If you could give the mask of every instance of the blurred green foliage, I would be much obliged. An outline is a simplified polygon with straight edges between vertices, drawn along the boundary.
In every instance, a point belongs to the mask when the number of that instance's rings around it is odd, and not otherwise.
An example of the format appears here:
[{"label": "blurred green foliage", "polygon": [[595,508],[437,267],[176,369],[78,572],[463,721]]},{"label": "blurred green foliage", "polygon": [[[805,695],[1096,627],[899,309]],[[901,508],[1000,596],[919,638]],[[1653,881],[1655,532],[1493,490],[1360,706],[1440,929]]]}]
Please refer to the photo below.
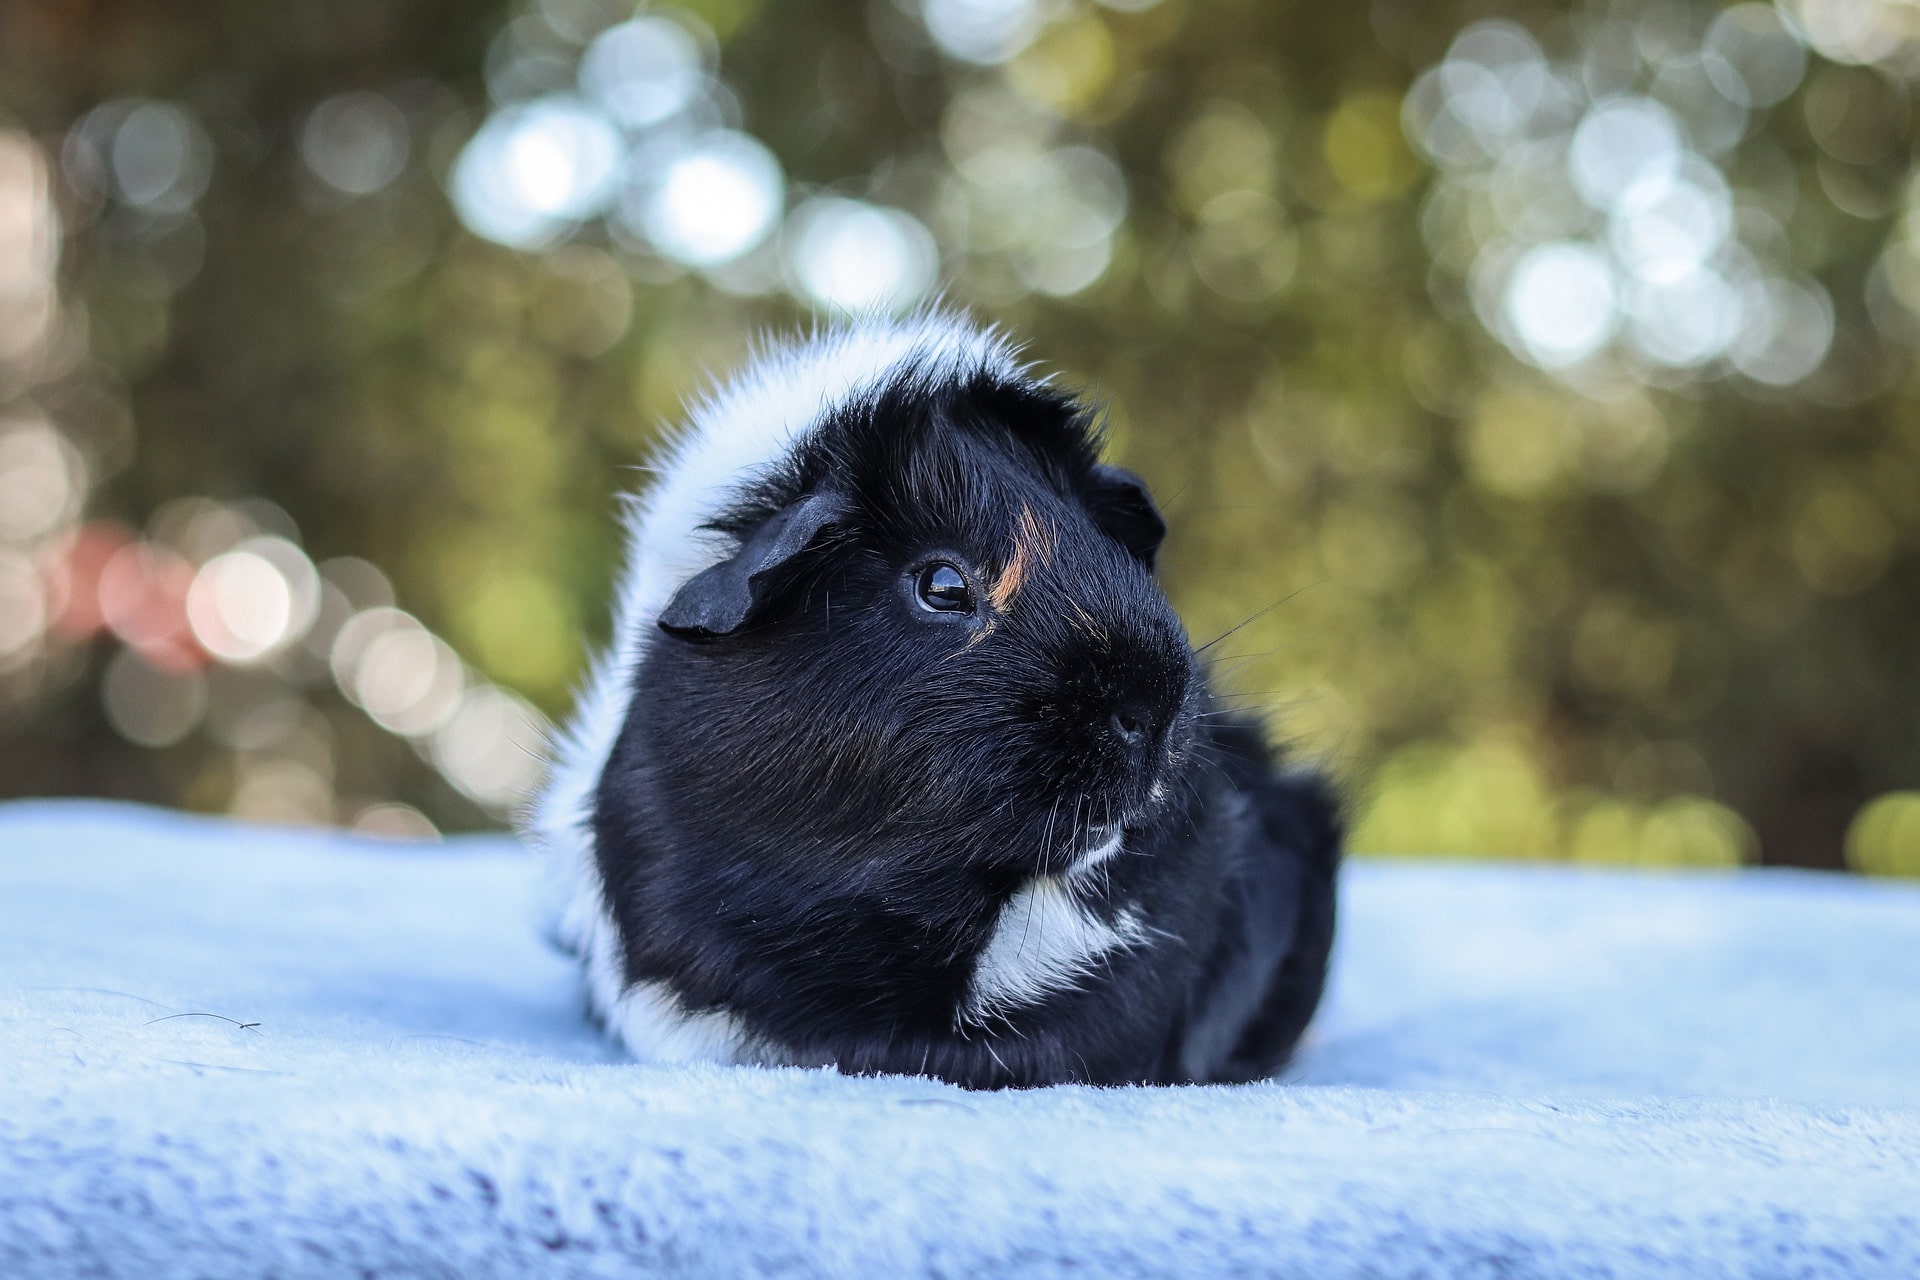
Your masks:
[{"label": "blurred green foliage", "polygon": [[[1749,860],[1842,867],[1862,807],[1919,780],[1920,436],[1912,317],[1897,286],[1914,231],[1911,48],[1847,66],[1816,50],[1791,97],[1753,115],[1723,164],[1736,183],[1779,192],[1780,253],[1832,296],[1832,350],[1816,373],[1789,386],[1626,363],[1596,383],[1520,358],[1474,312],[1469,273],[1442,250],[1493,215],[1438,208],[1441,178],[1402,122],[1407,91],[1474,21],[1512,18],[1556,58],[1663,31],[1697,43],[1718,5],[1178,0],[1111,6],[1060,0],[1003,62],[966,63],[930,40],[914,3],[718,0],[679,7],[710,32],[737,121],[777,156],[794,200],[828,192],[907,211],[934,232],[948,298],[1003,323],[1047,363],[1109,404],[1115,452],[1150,478],[1173,526],[1163,576],[1197,641],[1217,637],[1223,687],[1352,785],[1359,848],[1680,864]],[[0,121],[38,143],[63,231],[58,280],[65,327],[40,363],[14,366],[0,403],[38,404],[86,455],[92,512],[150,532],[183,495],[278,503],[315,559],[354,555],[384,569],[399,601],[487,677],[558,718],[588,649],[604,642],[618,494],[686,397],[739,360],[756,331],[802,323],[807,308],[782,292],[679,268],[592,223],[534,250],[495,245],[464,229],[445,191],[459,154],[489,112],[488,64],[508,23],[602,26],[632,13],[578,0],[523,6],[428,0],[229,0],[183,9],[151,0],[47,0],[0,9]],[[406,802],[451,828],[490,820],[397,737],[379,730],[318,679],[289,674],[306,728],[246,742],[219,728],[220,699],[260,702],[273,681],[256,671],[213,671],[207,723],[162,750],[128,744],[102,710],[101,674],[117,645],[45,643],[4,676],[0,793],[109,793],[206,808],[235,808],[243,780],[293,760],[320,787],[248,810],[343,822],[381,802]],[[74,181],[72,130],[101,103],[135,99],[176,103],[200,123],[212,156],[204,194],[185,217],[142,217]],[[1052,291],[1019,195],[980,177],[1009,142],[1107,155],[1124,179],[1124,213],[1089,284]],[[405,168],[374,192],[349,195],[317,179],[299,141],[317,105],[350,91],[381,94],[405,116]],[[1882,802],[1851,841],[1862,870],[1914,873],[1920,848],[1910,796]]]}]

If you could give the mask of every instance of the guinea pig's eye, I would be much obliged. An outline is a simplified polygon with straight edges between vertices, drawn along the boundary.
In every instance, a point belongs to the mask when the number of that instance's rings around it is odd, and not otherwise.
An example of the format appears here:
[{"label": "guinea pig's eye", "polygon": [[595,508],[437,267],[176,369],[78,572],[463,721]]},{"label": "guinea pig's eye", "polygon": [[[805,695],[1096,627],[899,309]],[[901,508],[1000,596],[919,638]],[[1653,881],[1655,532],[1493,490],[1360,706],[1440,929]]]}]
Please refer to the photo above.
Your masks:
[{"label": "guinea pig's eye", "polygon": [[943,562],[935,562],[919,570],[916,580],[916,596],[921,606],[930,611],[944,613],[971,613],[974,608],[973,593],[964,575],[953,565]]}]

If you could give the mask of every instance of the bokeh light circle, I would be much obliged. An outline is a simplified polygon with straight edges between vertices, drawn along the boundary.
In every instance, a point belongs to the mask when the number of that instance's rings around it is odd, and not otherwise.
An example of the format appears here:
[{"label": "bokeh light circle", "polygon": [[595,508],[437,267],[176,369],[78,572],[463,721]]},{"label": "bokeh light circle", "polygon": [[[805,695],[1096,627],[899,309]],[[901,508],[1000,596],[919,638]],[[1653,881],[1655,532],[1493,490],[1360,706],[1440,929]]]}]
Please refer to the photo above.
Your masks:
[{"label": "bokeh light circle", "polygon": [[1030,44],[1040,28],[1041,14],[1038,0],[921,0],[921,13],[930,37],[943,52],[959,60],[983,64],[1005,62]]},{"label": "bokeh light circle", "polygon": [[1739,291],[1715,270],[1699,268],[1682,275],[1641,281],[1633,288],[1628,306],[1629,334],[1635,348],[1647,358],[1669,368],[1698,367],[1720,357],[1739,334],[1744,312]]},{"label": "bokeh light circle", "polygon": [[316,176],[347,195],[368,195],[387,187],[403,173],[412,147],[406,115],[389,98],[375,92],[357,91],[334,96],[320,103],[308,116],[298,139],[302,160]]},{"label": "bokeh light circle", "polygon": [[47,628],[49,615],[46,585],[34,559],[21,551],[0,545],[0,672],[10,670],[35,652]]},{"label": "bokeh light circle", "polygon": [[901,311],[915,304],[931,290],[938,275],[938,251],[931,233],[916,219],[902,211],[838,197],[820,197],[806,203],[791,216],[786,245],[789,270],[800,294],[817,305],[844,312]]},{"label": "bokeh light circle", "polygon": [[318,575],[299,548],[282,538],[268,536],[247,539],[231,550],[214,557],[199,568],[186,595],[186,614],[196,639],[211,655],[234,664],[260,661],[300,638],[311,624],[321,602]]},{"label": "bokeh light circle", "polygon": [[1722,11],[1711,24],[1703,46],[1710,55],[1707,68],[1716,86],[1732,100],[1752,108],[1767,108],[1785,99],[1799,84],[1806,67],[1806,50],[1782,22],[1774,5],[1750,2],[1735,5]]},{"label": "bokeh light circle", "polygon": [[88,485],[86,460],[59,430],[37,416],[0,424],[0,540],[27,541],[66,525],[78,516]]},{"label": "bokeh light circle", "polygon": [[580,90],[618,123],[629,128],[642,128],[660,123],[687,107],[706,83],[701,47],[683,25],[662,16],[642,16],[602,31],[587,48],[579,68]]},{"label": "bokeh light circle", "polygon": [[468,228],[483,237],[514,248],[535,249],[550,247],[580,222],[601,211],[614,190],[625,151],[618,131],[596,107],[572,96],[555,96],[503,109],[488,119],[462,150],[451,174],[451,192],[457,213]]},{"label": "bokeh light circle", "polygon": [[1732,199],[1725,180],[1714,166],[1690,156],[1676,175],[1666,182],[1643,184],[1617,205],[1609,230],[1610,243],[1622,264],[1636,277],[1654,283],[1670,283],[1699,273],[1727,242],[1733,222]]},{"label": "bokeh light circle", "polygon": [[1607,256],[1590,243],[1562,242],[1538,246],[1528,251],[1513,268],[1505,295],[1505,319],[1526,351],[1546,368],[1575,364],[1593,354],[1612,337],[1619,323],[1618,282]]},{"label": "bokeh light circle", "polygon": [[1546,92],[1550,78],[1546,60],[1537,42],[1522,26],[1507,20],[1490,20],[1472,24],[1458,34],[1438,70],[1439,83],[1451,111],[1489,150],[1523,127]]},{"label": "bokeh light circle", "polygon": [[548,727],[540,713],[514,694],[490,685],[472,688],[431,739],[432,757],[450,781],[477,803],[502,807],[525,799],[542,775],[541,760]]},{"label": "bokeh light circle", "polygon": [[183,109],[169,102],[145,101],[133,106],[115,130],[106,157],[118,195],[126,202],[157,214],[179,213],[190,209],[206,190],[212,174],[213,150],[199,124]]},{"label": "bokeh light circle", "polygon": [[1645,97],[1622,97],[1598,104],[1581,122],[1573,135],[1568,162],[1576,190],[1591,206],[1604,212],[1658,198],[1679,168],[1683,155],[1682,133],[1670,110],[1660,103]]},{"label": "bokeh light circle", "polygon": [[1730,360],[1738,370],[1755,381],[1776,386],[1790,385],[1812,374],[1824,361],[1833,341],[1835,320],[1832,301],[1823,288],[1811,280],[1771,278],[1756,280],[1745,289],[1748,323],[1730,350]]},{"label": "bokeh light circle", "polygon": [[766,147],[745,133],[719,129],[702,135],[678,149],[657,174],[648,175],[636,191],[637,221],[644,235],[664,256],[688,266],[713,267],[735,260],[765,240],[778,221],[785,202],[785,180],[777,161]]},{"label": "bokeh light circle", "polygon": [[416,736],[433,731],[454,711],[465,682],[461,661],[446,643],[417,625],[397,626],[374,637],[361,653],[352,676],[354,698],[381,727],[406,736]]},{"label": "bokeh light circle", "polygon": [[122,648],[109,661],[101,685],[102,708],[111,727],[124,739],[142,747],[159,748],[177,743],[201,723],[208,705],[207,680],[199,670],[173,671],[150,664],[133,648]]}]

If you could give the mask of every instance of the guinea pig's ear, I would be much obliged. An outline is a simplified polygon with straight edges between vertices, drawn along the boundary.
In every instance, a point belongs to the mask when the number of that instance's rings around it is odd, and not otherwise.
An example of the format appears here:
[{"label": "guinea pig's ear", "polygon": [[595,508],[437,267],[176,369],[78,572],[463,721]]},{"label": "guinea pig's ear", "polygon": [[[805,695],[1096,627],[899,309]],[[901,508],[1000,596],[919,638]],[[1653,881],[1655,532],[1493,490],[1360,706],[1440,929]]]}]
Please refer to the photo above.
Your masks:
[{"label": "guinea pig's ear", "polygon": [[659,627],[671,634],[688,640],[703,640],[734,633],[748,623],[769,594],[779,569],[804,552],[822,530],[841,520],[846,504],[839,494],[823,490],[776,512],[748,534],[734,555],[694,576],[676,593],[659,618]]},{"label": "guinea pig's ear", "polygon": [[1132,472],[1115,466],[1101,464],[1094,467],[1086,501],[1089,511],[1097,525],[1124,546],[1149,569],[1153,567],[1156,554],[1166,534],[1166,526],[1143,481]]}]

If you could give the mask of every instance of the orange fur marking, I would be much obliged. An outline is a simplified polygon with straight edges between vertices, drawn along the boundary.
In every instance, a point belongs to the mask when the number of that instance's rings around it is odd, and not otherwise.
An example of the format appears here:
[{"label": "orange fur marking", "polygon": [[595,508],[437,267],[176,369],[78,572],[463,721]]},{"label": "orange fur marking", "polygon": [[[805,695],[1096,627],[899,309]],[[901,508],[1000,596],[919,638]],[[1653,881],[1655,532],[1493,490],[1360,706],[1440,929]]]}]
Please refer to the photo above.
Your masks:
[{"label": "orange fur marking", "polygon": [[1023,503],[1014,540],[1014,549],[1006,567],[987,595],[996,611],[1004,613],[1014,596],[1020,589],[1030,568],[1036,561],[1043,563],[1050,562],[1054,549],[1051,533],[1041,528],[1030,507]]}]

